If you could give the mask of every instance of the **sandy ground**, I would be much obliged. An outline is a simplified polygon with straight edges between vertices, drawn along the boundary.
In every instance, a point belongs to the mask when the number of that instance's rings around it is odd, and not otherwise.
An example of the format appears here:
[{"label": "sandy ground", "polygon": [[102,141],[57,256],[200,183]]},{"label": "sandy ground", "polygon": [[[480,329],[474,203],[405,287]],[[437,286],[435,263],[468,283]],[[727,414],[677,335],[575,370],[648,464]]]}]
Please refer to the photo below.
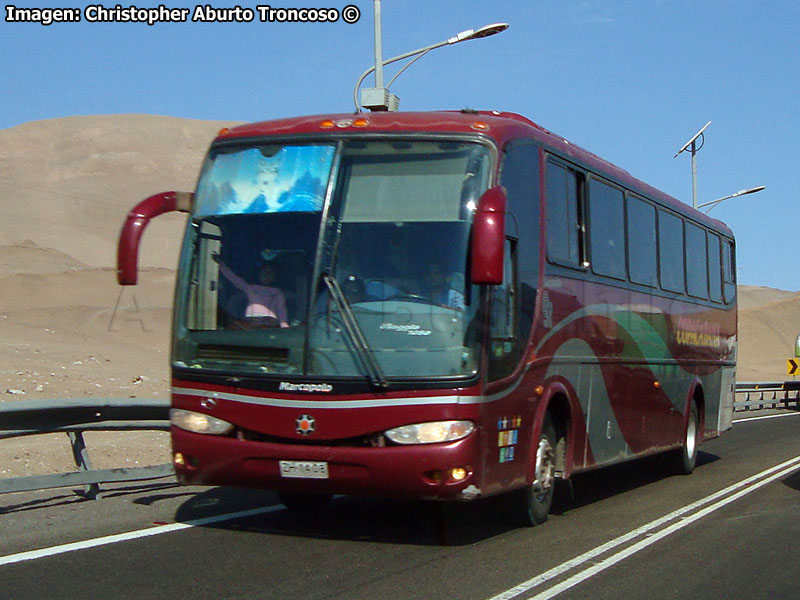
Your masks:
[{"label": "sandy ground", "polygon": [[[0,278],[0,403],[29,399],[54,399],[80,397],[121,398],[168,398],[168,361],[173,273],[167,269],[151,268],[141,273],[141,285],[134,288],[119,288],[112,269],[79,268],[55,273],[19,273]],[[140,466],[169,462],[168,435],[164,432],[94,432],[85,434],[93,466],[102,468]],[[0,440],[0,477],[41,474],[74,469],[66,433]],[[26,255],[37,261],[41,256],[41,248],[12,248],[17,267],[24,263]],[[0,257],[9,248],[0,246]]]},{"label": "sandy ground", "polygon": [[[103,397],[166,398],[169,392],[168,363],[171,305],[177,250],[182,235],[183,217],[170,215],[150,226],[142,241],[140,285],[124,289],[116,284],[114,267],[116,238],[126,213],[136,202],[153,193],[171,189],[192,189],[202,156],[215,132],[224,124],[138,115],[82,117],[32,123],[0,131],[0,403],[37,398]],[[795,337],[800,330],[800,293],[762,288],[741,288],[739,381],[783,381],[786,358],[792,355]],[[0,477],[39,474],[73,469],[66,434],[0,440]],[[167,433],[133,433],[93,433],[86,436],[93,465],[102,468],[157,464],[170,461]]]},{"label": "sandy ground", "polygon": [[[167,398],[169,389],[168,374],[169,335],[174,271],[185,218],[180,215],[166,215],[148,227],[142,242],[140,286],[122,289],[115,282],[116,239],[126,214],[139,200],[165,190],[192,190],[206,149],[218,130],[233,123],[200,121],[148,115],[106,115],[94,117],[74,117],[27,123],[0,131],[0,403],[37,398],[102,397]],[[66,434],[0,440],[0,477],[37,474],[74,469]],[[95,433],[85,434],[94,467],[122,467],[169,462],[167,433]]]}]

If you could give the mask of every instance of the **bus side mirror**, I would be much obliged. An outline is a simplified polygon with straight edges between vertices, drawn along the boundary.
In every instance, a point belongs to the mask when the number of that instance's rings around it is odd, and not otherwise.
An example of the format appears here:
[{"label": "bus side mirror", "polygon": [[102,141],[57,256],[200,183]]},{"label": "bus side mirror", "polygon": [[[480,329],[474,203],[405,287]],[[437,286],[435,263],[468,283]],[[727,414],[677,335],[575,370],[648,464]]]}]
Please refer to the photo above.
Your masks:
[{"label": "bus side mirror", "polygon": [[119,237],[117,253],[117,276],[119,285],[133,285],[137,284],[138,252],[141,235],[151,219],[164,213],[173,211],[190,212],[193,197],[192,193],[170,191],[151,196],[136,205],[128,214]]},{"label": "bus side mirror", "polygon": [[473,220],[471,244],[471,281],[475,284],[483,284],[498,285],[503,283],[504,265],[506,197],[504,188],[497,186],[486,191],[480,198]]}]

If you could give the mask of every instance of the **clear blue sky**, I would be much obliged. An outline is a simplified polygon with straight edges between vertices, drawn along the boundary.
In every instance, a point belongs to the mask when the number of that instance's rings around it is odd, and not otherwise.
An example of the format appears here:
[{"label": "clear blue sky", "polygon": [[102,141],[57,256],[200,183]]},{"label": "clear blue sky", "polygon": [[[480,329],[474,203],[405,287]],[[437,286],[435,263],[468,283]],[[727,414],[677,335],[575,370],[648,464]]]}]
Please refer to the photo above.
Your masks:
[{"label": "clear blue sky", "polygon": [[[795,251],[800,220],[800,195],[792,181],[800,154],[800,47],[797,34],[800,1],[788,0],[382,0],[384,59],[448,38],[459,31],[502,20],[512,26],[500,35],[436,50],[412,66],[391,86],[405,110],[476,108],[516,111],[630,171],[633,175],[681,199],[691,202],[690,155],[672,156],[706,121],[712,121],[698,159],[700,202],[711,200],[757,185],[768,186],[762,193],[726,201],[710,213],[730,224],[738,239],[739,283],[800,291],[800,253]],[[359,7],[362,18],[355,24],[335,24],[252,23],[56,24],[48,26],[0,22],[1,129],[34,120],[66,116],[118,113],[149,113],[201,119],[250,121],[297,115],[352,111],[352,89],[358,76],[373,63],[373,0],[273,1],[271,7]],[[63,6],[84,9],[88,4],[63,0],[57,3],[17,2],[18,7]],[[155,6],[159,3],[115,0],[104,5]],[[195,9],[196,4],[163,0],[165,7]],[[236,3],[211,1],[213,7],[230,7]]]}]

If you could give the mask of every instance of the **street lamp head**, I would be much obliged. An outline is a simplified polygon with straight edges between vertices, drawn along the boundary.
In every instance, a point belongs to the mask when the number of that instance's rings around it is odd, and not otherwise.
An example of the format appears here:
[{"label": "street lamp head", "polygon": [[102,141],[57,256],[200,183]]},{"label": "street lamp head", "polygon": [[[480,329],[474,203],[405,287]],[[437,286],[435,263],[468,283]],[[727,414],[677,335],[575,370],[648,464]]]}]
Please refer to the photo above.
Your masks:
[{"label": "street lamp head", "polygon": [[[366,70],[358,80],[354,89],[353,95],[356,112],[361,112],[362,106],[374,111],[398,110],[399,106],[398,98],[389,92],[389,88],[399,75],[415,62],[434,49],[464,41],[492,36],[505,30],[509,27],[509,23],[495,23],[483,26],[476,30],[469,30],[463,31],[443,41],[384,60],[382,55],[381,42],[380,8],[381,0],[373,0],[375,17],[375,65]],[[412,59],[396,73],[389,83],[384,85],[383,78],[383,67],[404,59]],[[375,87],[362,90],[362,100],[359,106],[358,91],[365,77],[375,71]]]},{"label": "street lamp head", "polygon": [[447,43],[455,43],[468,40],[488,37],[504,31],[509,27],[509,23],[496,23],[492,24],[486,25],[476,30],[468,30],[459,33],[455,36],[449,39]]},{"label": "street lamp head", "polygon": [[743,190],[739,192],[737,192],[736,196],[738,196],[756,193],[761,191],[765,189],[765,186],[759,186],[752,188]]},{"label": "street lamp head", "polygon": [[733,194],[708,202],[696,206],[697,209],[708,207],[706,211],[706,215],[716,206],[726,200],[742,196],[759,192],[765,189],[765,186],[759,186],[742,190],[741,190]]},{"label": "street lamp head", "polygon": [[482,27],[477,30],[472,38],[479,38],[491,36],[504,31],[509,28],[509,23],[494,23]]}]

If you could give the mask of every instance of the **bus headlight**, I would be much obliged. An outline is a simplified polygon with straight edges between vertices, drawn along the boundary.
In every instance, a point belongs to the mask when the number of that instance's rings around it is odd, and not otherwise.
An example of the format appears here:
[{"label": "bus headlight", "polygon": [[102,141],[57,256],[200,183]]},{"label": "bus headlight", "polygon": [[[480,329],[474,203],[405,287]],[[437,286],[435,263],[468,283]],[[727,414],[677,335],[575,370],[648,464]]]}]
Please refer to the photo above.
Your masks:
[{"label": "bus headlight", "polygon": [[224,435],[232,431],[234,426],[230,423],[206,414],[180,409],[171,409],[170,414],[172,424],[179,428],[195,433],[215,435]]},{"label": "bus headlight", "polygon": [[440,421],[403,426],[386,431],[385,435],[391,441],[397,444],[424,444],[448,442],[459,440],[469,435],[475,429],[475,425],[470,421]]}]

